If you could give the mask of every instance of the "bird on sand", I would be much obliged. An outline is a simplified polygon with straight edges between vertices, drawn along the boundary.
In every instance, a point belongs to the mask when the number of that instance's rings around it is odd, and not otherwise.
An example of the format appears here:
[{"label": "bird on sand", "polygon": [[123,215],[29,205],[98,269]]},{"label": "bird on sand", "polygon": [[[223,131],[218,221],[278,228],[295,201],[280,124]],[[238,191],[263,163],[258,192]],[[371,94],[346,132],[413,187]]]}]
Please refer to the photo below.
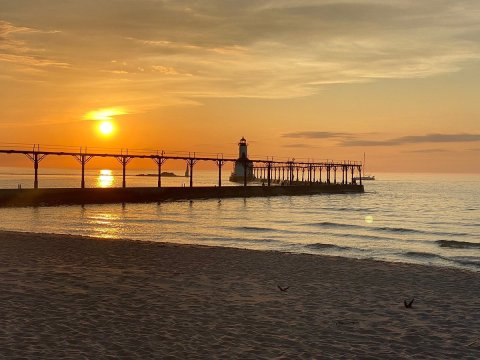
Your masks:
[{"label": "bird on sand", "polygon": [[408,300],[404,300],[404,304],[405,308],[412,308],[412,305],[414,301],[414,298],[411,298],[413,299],[409,302],[406,301]]},{"label": "bird on sand", "polygon": [[278,289],[283,292],[287,291],[289,288],[289,286],[285,287],[284,288],[279,285],[277,285]]}]

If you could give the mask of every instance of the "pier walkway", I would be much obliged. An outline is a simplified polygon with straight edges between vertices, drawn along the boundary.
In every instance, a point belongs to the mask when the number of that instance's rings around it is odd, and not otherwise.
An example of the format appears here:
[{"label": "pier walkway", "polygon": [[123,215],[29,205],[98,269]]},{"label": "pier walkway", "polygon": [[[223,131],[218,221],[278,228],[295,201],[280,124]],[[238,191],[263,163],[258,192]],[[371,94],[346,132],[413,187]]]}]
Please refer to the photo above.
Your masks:
[{"label": "pier walkway", "polygon": [[[0,154],[19,154],[24,155],[32,161],[34,169],[34,189],[39,188],[39,179],[38,172],[40,162],[48,156],[67,156],[75,158],[81,166],[81,174],[80,187],[85,189],[85,166],[93,157],[112,158],[119,162],[122,166],[122,187],[126,189],[126,174],[127,166],[133,159],[150,159],[156,164],[158,172],[157,187],[162,187],[161,179],[162,167],[167,160],[185,160],[189,173],[189,186],[193,188],[194,166],[200,161],[215,163],[218,168],[218,187],[222,187],[222,168],[227,162],[234,163],[239,159],[231,158],[224,158],[222,153],[215,157],[207,156],[198,156],[195,152],[182,155],[168,154],[164,151],[155,151],[155,153],[133,153],[122,149],[120,153],[111,153],[91,152],[81,148],[78,152],[52,150],[48,148],[40,149],[40,145],[35,145],[30,149],[21,149],[5,148],[0,145]],[[359,185],[361,185],[362,163],[357,161],[332,161],[326,160],[321,162],[309,161],[281,160],[275,160],[271,158],[262,159],[251,158],[247,160],[253,164],[254,179],[263,183],[267,186],[280,183],[293,185],[295,183],[337,183],[337,171],[341,176],[341,181],[338,177],[338,183],[345,184],[356,184],[355,173],[360,179]],[[243,186],[246,186],[248,181],[246,171]]]},{"label": "pier walkway", "polygon": [[[82,148],[77,152],[46,148],[35,145],[31,148],[6,148],[0,145],[0,154],[18,154],[26,156],[33,164],[34,170],[33,189],[0,189],[0,206],[24,206],[101,203],[144,202],[157,202],[169,200],[238,197],[317,194],[324,193],[357,193],[365,191],[361,182],[362,163],[354,161],[314,161],[276,160],[272,158],[245,158],[244,168],[251,167],[252,176],[247,179],[247,171],[243,171],[243,186],[222,186],[222,168],[227,163],[238,163],[242,159],[225,157],[221,153],[214,156],[203,156],[196,153],[169,154],[164,151],[158,151],[143,153],[122,150],[118,153],[112,152],[92,152]],[[48,156],[64,156],[76,158],[81,167],[80,189],[39,189],[39,164]],[[122,188],[85,188],[85,167],[93,157],[112,158],[122,165]],[[155,163],[158,171],[157,187],[145,188],[127,188],[126,179],[127,165],[134,159],[150,159]],[[162,167],[167,160],[184,160],[188,169],[189,187],[162,187]],[[194,187],[194,167],[199,161],[212,162],[218,167],[218,186]]]}]

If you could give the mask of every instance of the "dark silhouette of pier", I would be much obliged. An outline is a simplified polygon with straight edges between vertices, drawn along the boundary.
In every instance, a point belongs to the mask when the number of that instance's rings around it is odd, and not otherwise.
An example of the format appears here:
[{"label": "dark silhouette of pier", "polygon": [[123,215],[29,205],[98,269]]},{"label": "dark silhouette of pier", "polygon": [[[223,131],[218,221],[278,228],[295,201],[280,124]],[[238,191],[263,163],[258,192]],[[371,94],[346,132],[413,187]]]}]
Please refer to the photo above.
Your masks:
[{"label": "dark silhouette of pier", "polygon": [[[103,202],[122,202],[122,198],[132,202],[136,199],[140,201],[162,201],[166,199],[197,198],[215,197],[291,195],[318,193],[364,192],[361,180],[362,172],[362,163],[355,161],[313,161],[275,160],[269,157],[265,158],[226,158],[221,153],[214,157],[197,155],[195,152],[181,155],[167,153],[163,151],[155,151],[151,153],[130,153],[126,150],[122,150],[118,153],[112,152],[93,152],[80,148],[79,152],[71,151],[45,150],[38,145],[34,145],[31,149],[7,148],[0,148],[0,154],[18,154],[26,156],[33,163],[34,171],[34,191],[39,190],[39,177],[38,172],[40,163],[48,156],[59,156],[72,157],[77,160],[81,167],[80,190],[92,190],[81,195],[73,189],[64,189],[64,196],[68,195],[73,203],[88,203],[93,201],[86,198],[82,199],[86,194],[91,194],[92,198],[98,197],[101,193],[110,195],[103,195]],[[85,189],[85,168],[88,162],[95,157],[116,159],[122,166],[122,189]],[[157,184],[156,191],[131,188],[130,192],[126,191],[127,187],[126,179],[127,165],[136,159],[151,159],[156,165],[158,171]],[[177,188],[162,188],[162,166],[169,160],[178,160],[185,161],[188,170],[189,182],[189,187]],[[218,169],[218,185],[214,187],[194,187],[194,169],[196,164],[201,161],[214,163]],[[236,189],[222,190],[222,168],[227,163],[237,163],[240,161],[245,162],[245,169],[249,166],[249,176],[247,180],[247,171],[243,172],[243,186],[227,187]],[[16,199],[21,203],[59,203],[58,193],[60,189],[41,189],[47,191],[32,193],[22,200]],[[11,190],[1,190],[0,195],[0,203],[12,203]],[[27,195],[28,189],[17,189],[13,191]],[[256,185],[247,187],[247,182],[255,181]],[[278,190],[279,187],[291,188],[288,190]],[[260,190],[253,188],[265,188]],[[64,200],[65,204],[70,200]]]}]

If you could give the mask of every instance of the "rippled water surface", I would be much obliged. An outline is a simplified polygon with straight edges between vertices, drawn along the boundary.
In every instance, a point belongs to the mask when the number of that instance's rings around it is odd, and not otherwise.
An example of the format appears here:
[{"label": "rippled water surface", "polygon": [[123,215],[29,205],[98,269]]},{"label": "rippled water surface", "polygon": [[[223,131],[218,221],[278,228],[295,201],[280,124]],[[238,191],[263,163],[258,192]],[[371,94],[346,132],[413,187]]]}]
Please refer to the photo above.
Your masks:
[{"label": "rippled water surface", "polygon": [[[75,234],[104,237],[237,247],[264,250],[274,250],[364,258],[458,267],[480,272],[480,177],[476,175],[425,175],[379,174],[376,181],[365,182],[365,194],[333,195],[185,201],[157,204],[126,204],[0,209],[0,229]],[[41,178],[45,187],[78,186],[78,175],[53,175]],[[11,187],[20,181],[30,182],[31,175],[26,174],[24,179],[17,174],[7,174],[0,175],[0,187]],[[196,184],[215,185],[216,172],[198,171]],[[155,186],[156,178],[143,179],[129,176],[127,182],[139,186]],[[91,173],[86,182],[98,186],[98,175]],[[165,180],[177,186],[184,178]],[[113,174],[112,184],[118,183],[118,174]]]}]

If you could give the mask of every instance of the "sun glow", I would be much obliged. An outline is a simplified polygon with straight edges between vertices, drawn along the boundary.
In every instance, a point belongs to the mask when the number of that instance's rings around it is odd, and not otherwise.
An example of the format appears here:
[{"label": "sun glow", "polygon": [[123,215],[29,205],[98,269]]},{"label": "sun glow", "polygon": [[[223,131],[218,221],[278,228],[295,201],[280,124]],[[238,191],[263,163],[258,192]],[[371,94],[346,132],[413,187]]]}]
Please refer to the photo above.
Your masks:
[{"label": "sun glow", "polygon": [[84,119],[88,120],[107,121],[112,120],[115,116],[128,114],[127,113],[124,109],[120,108],[106,108],[104,109],[100,109],[88,112],[84,117]]},{"label": "sun glow", "polygon": [[98,127],[99,131],[102,135],[109,135],[113,133],[114,127],[113,123],[109,121],[102,121],[99,125]]},{"label": "sun glow", "polygon": [[110,136],[115,130],[114,122],[113,121],[115,116],[123,115],[129,113],[122,108],[115,107],[113,108],[107,108],[99,109],[91,111],[84,115],[84,120],[93,120],[99,122],[97,129],[100,134],[104,136]]}]

